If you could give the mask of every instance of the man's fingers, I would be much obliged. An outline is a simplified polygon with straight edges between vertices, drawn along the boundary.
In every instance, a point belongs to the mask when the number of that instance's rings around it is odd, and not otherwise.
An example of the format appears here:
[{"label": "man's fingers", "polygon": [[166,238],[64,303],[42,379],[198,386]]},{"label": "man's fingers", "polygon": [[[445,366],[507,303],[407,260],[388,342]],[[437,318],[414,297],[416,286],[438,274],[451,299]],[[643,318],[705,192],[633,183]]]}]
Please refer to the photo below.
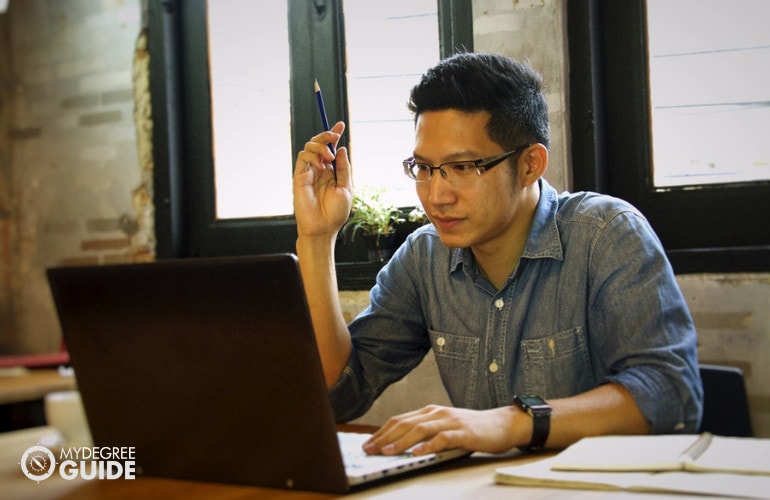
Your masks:
[{"label": "man's fingers", "polygon": [[347,148],[342,147],[337,150],[336,163],[337,185],[339,187],[347,187],[352,189],[353,183],[353,172],[347,154]]},{"label": "man's fingers", "polygon": [[[447,417],[447,412],[438,406],[431,406],[392,418],[376,433],[364,447],[364,451],[371,454],[381,453],[386,455],[401,454],[417,444],[431,439],[444,430],[451,429],[454,424],[452,419]],[[440,439],[436,444],[440,443]]]},{"label": "man's fingers", "polygon": [[420,455],[439,452],[444,450],[456,448],[462,448],[463,436],[463,432],[456,429],[448,429],[440,432],[433,436],[434,437],[413,447],[412,452],[415,455]]}]

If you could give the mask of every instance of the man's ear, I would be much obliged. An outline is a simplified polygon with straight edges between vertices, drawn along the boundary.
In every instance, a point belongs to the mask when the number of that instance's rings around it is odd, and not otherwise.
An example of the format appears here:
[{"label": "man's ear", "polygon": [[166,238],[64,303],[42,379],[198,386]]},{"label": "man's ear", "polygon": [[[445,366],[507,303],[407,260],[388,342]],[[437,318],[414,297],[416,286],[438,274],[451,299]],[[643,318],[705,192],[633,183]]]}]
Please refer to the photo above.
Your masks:
[{"label": "man's ear", "polygon": [[543,144],[537,143],[530,146],[523,151],[518,161],[519,167],[519,177],[522,183],[523,187],[527,187],[536,182],[539,178],[543,176],[548,166],[548,150]]}]

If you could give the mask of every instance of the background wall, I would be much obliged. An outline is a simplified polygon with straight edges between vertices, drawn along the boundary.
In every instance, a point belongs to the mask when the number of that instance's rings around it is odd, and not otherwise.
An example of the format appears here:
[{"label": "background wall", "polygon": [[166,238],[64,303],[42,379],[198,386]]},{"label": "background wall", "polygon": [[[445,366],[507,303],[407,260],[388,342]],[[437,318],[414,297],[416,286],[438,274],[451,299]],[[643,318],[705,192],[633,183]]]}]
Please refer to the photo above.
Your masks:
[{"label": "background wall", "polygon": [[[153,259],[151,188],[151,158],[146,139],[149,128],[145,87],[146,79],[141,0],[12,0],[8,12],[0,15],[0,243],[0,354],[52,351],[59,346],[60,334],[44,273],[48,266],[82,263],[134,262]],[[756,434],[770,436],[770,274],[681,276],[679,280],[698,326],[701,360],[738,366],[746,372]],[[526,59],[545,76],[552,123],[551,165],[545,177],[560,190],[570,188],[569,134],[565,13],[566,0],[473,0],[475,49]],[[377,423],[396,411],[411,409],[427,402],[445,403],[447,397],[436,381],[434,364],[430,356],[418,372],[393,386],[367,417]],[[367,292],[346,292],[341,294],[349,319],[368,303]]]},{"label": "background wall", "polygon": [[140,0],[15,0],[0,18],[0,74],[3,84],[0,88],[0,248],[0,353],[50,351],[57,349],[61,340],[44,272],[47,267],[55,265],[130,262],[151,258],[150,237],[143,229],[147,196],[138,159],[134,114],[133,64],[141,20]]}]

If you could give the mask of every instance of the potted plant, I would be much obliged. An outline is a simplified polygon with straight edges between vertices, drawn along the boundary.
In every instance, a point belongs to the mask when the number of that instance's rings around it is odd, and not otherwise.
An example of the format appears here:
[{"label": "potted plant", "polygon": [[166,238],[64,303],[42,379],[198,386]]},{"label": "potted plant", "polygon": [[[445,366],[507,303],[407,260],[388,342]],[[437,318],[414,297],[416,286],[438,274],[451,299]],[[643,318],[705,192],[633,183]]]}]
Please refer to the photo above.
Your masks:
[{"label": "potted plant", "polygon": [[350,236],[352,242],[358,232],[362,234],[367,251],[369,262],[383,262],[388,260],[394,251],[396,242],[396,225],[405,221],[400,216],[398,207],[385,199],[385,189],[366,186],[355,193],[352,202],[351,216],[343,227],[343,234]]}]

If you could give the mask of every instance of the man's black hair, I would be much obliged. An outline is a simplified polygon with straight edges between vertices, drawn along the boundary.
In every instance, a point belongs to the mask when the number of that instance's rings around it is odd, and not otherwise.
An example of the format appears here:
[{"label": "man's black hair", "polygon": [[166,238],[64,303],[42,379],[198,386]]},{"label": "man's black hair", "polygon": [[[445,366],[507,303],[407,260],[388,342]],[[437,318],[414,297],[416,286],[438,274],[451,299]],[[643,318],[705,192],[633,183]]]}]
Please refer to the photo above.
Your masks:
[{"label": "man's black hair", "polygon": [[484,111],[491,115],[487,131],[490,138],[508,150],[523,144],[540,143],[548,147],[550,139],[548,108],[544,94],[541,75],[529,66],[500,55],[477,53],[460,53],[443,60],[424,74],[419,82],[412,90],[408,107],[415,115],[415,121],[422,112],[455,109],[470,113]]}]

